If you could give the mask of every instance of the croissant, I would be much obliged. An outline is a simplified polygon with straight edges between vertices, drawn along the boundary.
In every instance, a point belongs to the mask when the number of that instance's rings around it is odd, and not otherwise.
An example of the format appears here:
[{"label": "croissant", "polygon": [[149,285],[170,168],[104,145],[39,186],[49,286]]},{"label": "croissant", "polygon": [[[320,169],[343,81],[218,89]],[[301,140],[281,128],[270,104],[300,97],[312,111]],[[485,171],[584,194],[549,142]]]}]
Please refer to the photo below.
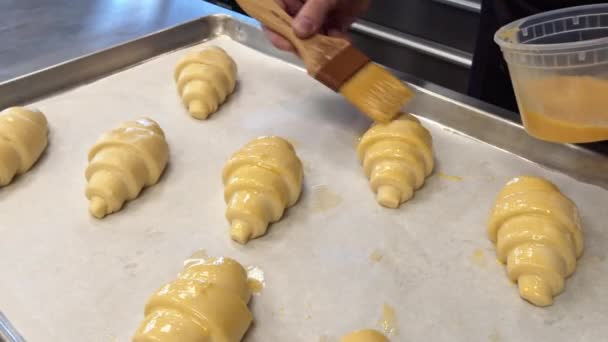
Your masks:
[{"label": "croissant", "polygon": [[226,216],[231,225],[231,236],[233,240],[243,244],[254,238],[261,236],[266,232],[268,224],[279,220],[282,216],[285,209],[295,204],[301,194],[303,174],[302,164],[290,143],[279,137],[260,137],[247,144],[232,156],[223,169],[224,197],[227,204]]},{"label": "croissant", "polygon": [[387,124],[375,123],[361,138],[357,152],[365,173],[370,180],[371,187],[376,194],[377,202],[384,207],[395,208],[412,197],[415,191],[423,185],[426,177],[430,175],[434,167],[431,135],[414,116],[404,113],[401,117]]},{"label": "croissant", "polygon": [[548,181],[540,178],[523,176],[516,178],[507,183],[498,195],[495,206],[491,214],[488,226],[489,237],[496,245],[498,259],[507,265],[507,272],[510,279],[518,284],[520,296],[537,306],[547,306],[553,304],[553,297],[563,292],[565,279],[575,271],[577,260],[583,252],[583,238],[580,220],[577,208],[573,202],[561,193],[557,187]]},{"label": "croissant", "polygon": [[248,286],[246,270],[237,262],[228,258],[209,258],[186,266],[176,280],[162,287],[154,293],[145,306],[144,319],[137,330],[133,338],[134,342],[162,341],[167,342],[236,342],[241,340],[251,324],[253,317],[247,306],[251,296],[251,292]]},{"label": "croissant", "polygon": [[201,51],[189,53],[182,57],[175,68],[174,77],[177,84],[179,94],[184,104],[193,117],[199,119],[206,119],[211,113],[215,112],[218,108],[235,89],[237,74],[237,67],[234,61],[223,49],[213,46]]},{"label": "croissant", "polygon": [[39,111],[20,107],[11,107],[0,112],[0,187],[9,184],[13,180],[14,176],[22,174],[28,171],[38,159],[48,144],[48,128],[47,121],[43,113]]},{"label": "croissant", "polygon": [[345,336],[341,340],[341,342],[389,342],[389,340],[381,333],[375,330],[367,329],[363,330],[359,330],[351,333]]},{"label": "croissant", "polygon": [[90,150],[88,156],[89,164],[85,173],[87,184],[85,193],[90,202],[89,211],[95,218],[101,218],[121,209],[125,201],[134,199],[138,196],[144,186],[150,186],[157,183],[168,161],[168,145],[165,139],[164,133],[155,121],[147,118],[141,118],[137,120],[124,122],[117,128],[103,135]]}]

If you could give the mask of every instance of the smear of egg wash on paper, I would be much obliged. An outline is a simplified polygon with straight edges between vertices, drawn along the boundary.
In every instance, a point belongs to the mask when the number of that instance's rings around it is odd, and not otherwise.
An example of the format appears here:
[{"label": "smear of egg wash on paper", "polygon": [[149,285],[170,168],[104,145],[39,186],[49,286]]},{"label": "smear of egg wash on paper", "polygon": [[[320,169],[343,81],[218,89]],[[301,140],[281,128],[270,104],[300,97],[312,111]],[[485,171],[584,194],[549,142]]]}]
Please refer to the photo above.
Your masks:
[{"label": "smear of egg wash on paper", "polygon": [[495,329],[488,337],[488,341],[491,342],[501,342],[502,340],[500,333]]},{"label": "smear of egg wash on paper", "polygon": [[378,263],[382,260],[384,256],[383,255],[380,251],[376,249],[377,250],[373,250],[369,257],[370,261],[375,262],[373,263]]},{"label": "smear of egg wash on paper", "polygon": [[328,336],[324,335],[323,335],[319,337],[319,342],[331,342],[330,338]]},{"label": "smear of egg wash on paper", "polygon": [[312,188],[312,208],[314,212],[324,212],[332,209],[338,206],[342,203],[342,197],[329,189],[329,187],[325,185],[317,185]]},{"label": "smear of egg wash on paper", "polygon": [[378,323],[382,328],[385,334],[389,336],[398,336],[398,328],[396,316],[395,311],[393,307],[385,303],[382,310],[382,315]]},{"label": "smear of egg wash on paper", "polygon": [[462,176],[461,178],[460,176],[446,174],[442,172],[438,172],[437,175],[441,178],[447,180],[459,182],[464,180]]},{"label": "smear of egg wash on paper", "polygon": [[264,273],[263,270],[256,266],[247,266],[248,285],[250,289],[253,294],[259,294],[264,288],[266,284],[265,283]]},{"label": "smear of egg wash on paper", "polygon": [[481,267],[485,266],[486,260],[485,256],[484,251],[480,249],[476,249],[471,256],[471,262],[478,266],[482,266]]}]

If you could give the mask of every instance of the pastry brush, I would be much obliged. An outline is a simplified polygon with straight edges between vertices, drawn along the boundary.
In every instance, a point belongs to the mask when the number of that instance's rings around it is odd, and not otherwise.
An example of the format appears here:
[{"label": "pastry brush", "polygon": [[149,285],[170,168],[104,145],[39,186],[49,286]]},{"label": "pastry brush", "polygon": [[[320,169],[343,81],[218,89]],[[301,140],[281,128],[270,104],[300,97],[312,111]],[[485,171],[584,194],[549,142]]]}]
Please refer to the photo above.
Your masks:
[{"label": "pastry brush", "polygon": [[412,91],[401,81],[386,70],[372,62],[368,57],[358,50],[348,40],[318,34],[303,40],[297,37],[292,28],[293,18],[289,15],[273,0],[237,0],[237,2],[246,13],[258,20],[266,26],[282,35],[292,43],[306,66],[309,74],[319,81],[333,90],[342,94],[350,102],[374,121],[387,122],[398,116],[402,107],[414,97]]}]

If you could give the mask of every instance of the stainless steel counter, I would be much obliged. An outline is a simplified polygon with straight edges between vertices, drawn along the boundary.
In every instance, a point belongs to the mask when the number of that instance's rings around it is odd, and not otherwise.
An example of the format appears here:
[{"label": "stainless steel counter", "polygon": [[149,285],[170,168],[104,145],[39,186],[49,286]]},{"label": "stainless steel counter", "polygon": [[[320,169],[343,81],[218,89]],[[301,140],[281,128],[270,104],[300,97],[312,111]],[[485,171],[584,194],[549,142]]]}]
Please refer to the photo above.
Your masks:
[{"label": "stainless steel counter", "polygon": [[0,81],[2,81],[130,40],[168,27],[223,10],[219,7],[197,0],[151,0],[141,1],[119,0],[2,0],[0,4]]}]

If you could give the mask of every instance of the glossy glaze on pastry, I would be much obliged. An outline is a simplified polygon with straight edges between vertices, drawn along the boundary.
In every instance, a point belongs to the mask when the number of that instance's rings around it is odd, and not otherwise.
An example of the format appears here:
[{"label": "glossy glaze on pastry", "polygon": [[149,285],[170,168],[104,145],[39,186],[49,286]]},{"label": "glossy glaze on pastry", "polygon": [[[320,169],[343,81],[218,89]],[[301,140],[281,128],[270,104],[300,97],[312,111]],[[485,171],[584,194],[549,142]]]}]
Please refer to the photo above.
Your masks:
[{"label": "glossy glaze on pastry", "polygon": [[45,116],[39,111],[22,107],[11,107],[0,112],[0,187],[8,184],[12,182],[14,176],[22,174],[28,171],[38,159],[48,144],[48,124]]},{"label": "glossy glaze on pastry", "polygon": [[576,205],[558,190],[555,185],[542,178],[523,176],[511,180],[499,193],[489,221],[488,229],[489,237],[496,245],[498,259],[507,265],[507,272],[510,279],[518,284],[521,297],[538,306],[547,306],[553,304],[553,297],[563,292],[565,279],[573,273],[576,267],[577,259],[583,253],[583,238],[580,220]]},{"label": "glossy glaze on pastry", "polygon": [[370,329],[361,330],[355,331],[345,336],[341,340],[341,342],[389,342],[388,338],[381,333],[375,330]]},{"label": "glossy glaze on pastry", "polygon": [[135,199],[143,188],[157,183],[166,166],[169,155],[168,145],[165,139],[164,133],[156,122],[147,118],[141,118],[137,120],[125,122],[115,129],[103,135],[90,150],[88,156],[89,163],[85,173],[87,184],[85,193],[90,202],[89,211],[95,218],[101,218],[121,209],[125,201]]},{"label": "glossy glaze on pastry", "polygon": [[403,114],[400,118],[386,124],[376,122],[362,137],[358,146],[358,156],[363,166],[365,174],[369,179],[372,188],[376,195],[378,203],[385,207],[395,208],[412,197],[415,191],[423,185],[426,177],[430,175],[434,167],[431,135],[421,124],[418,119],[408,114]]},{"label": "glossy glaze on pastry", "polygon": [[222,49],[213,45],[201,51],[191,52],[182,57],[175,68],[174,75],[180,97],[188,110],[193,117],[199,119],[205,119],[212,113],[216,111],[219,107],[234,90],[237,82],[237,66],[233,59]]},{"label": "glossy glaze on pastry", "polygon": [[144,313],[145,317],[134,335],[133,342],[240,342],[252,322],[253,317],[247,306],[251,296],[245,269],[237,262],[228,258],[206,258],[194,263],[189,263],[175,281],[169,283],[157,290],[147,302]]},{"label": "glossy glaze on pastry", "polygon": [[270,136],[258,138],[247,144],[232,156],[225,166],[223,171],[224,195],[227,206],[226,216],[231,225],[231,236],[233,240],[243,244],[264,234],[269,224],[278,220],[282,217],[285,209],[295,204],[299,197],[302,189],[303,171],[301,162],[297,156],[292,145],[283,138]]}]

